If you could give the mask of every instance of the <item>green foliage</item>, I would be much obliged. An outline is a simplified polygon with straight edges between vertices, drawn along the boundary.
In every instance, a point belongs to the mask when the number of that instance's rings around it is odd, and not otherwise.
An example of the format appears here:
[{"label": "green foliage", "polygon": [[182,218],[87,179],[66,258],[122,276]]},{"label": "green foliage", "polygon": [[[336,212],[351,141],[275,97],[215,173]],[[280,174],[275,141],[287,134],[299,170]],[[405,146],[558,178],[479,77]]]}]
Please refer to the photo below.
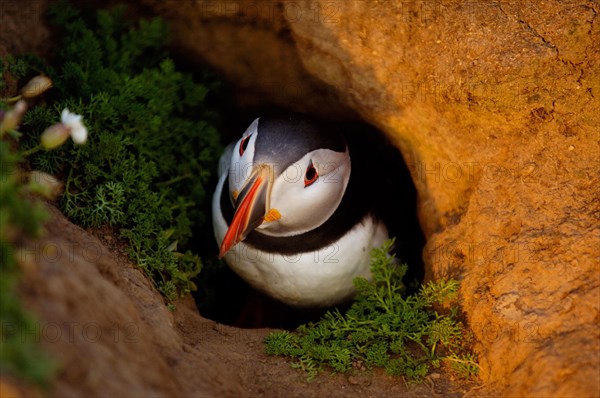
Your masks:
[{"label": "green foliage", "polygon": [[[207,222],[202,208],[208,200],[208,182],[221,150],[217,130],[213,127],[215,116],[205,103],[210,82],[197,83],[190,74],[178,71],[173,61],[167,57],[166,45],[168,38],[167,25],[159,19],[141,20],[135,23],[122,18],[123,8],[90,12],[75,9],[62,0],[49,8],[49,17],[62,36],[55,58],[56,69],[46,68],[45,73],[52,78],[55,88],[45,96],[49,101],[36,107],[25,115],[23,126],[27,133],[20,142],[24,151],[36,146],[44,129],[57,122],[61,111],[65,108],[82,116],[90,135],[86,145],[76,146],[69,142],[56,150],[38,152],[28,158],[33,168],[62,177],[66,182],[66,191],[60,202],[63,212],[75,222],[85,227],[114,226],[129,241],[131,258],[138,263],[163,294],[170,300],[195,288],[191,279],[201,271],[200,257],[188,251],[177,253],[177,247],[187,247],[194,227],[200,228]],[[36,68],[40,64],[29,57],[28,64]]]},{"label": "green foliage", "polygon": [[[361,363],[368,368],[382,367],[391,375],[404,376],[407,380],[418,381],[424,378],[432,366],[438,367],[445,361],[461,376],[468,377],[476,374],[478,369],[474,355],[469,350],[470,336],[458,318],[458,311],[455,302],[459,284],[453,280],[443,280],[428,283],[417,293],[406,297],[402,295],[404,288],[402,280],[408,266],[398,264],[389,252],[394,240],[389,240],[381,248],[373,250],[371,265],[373,281],[358,277],[354,282],[358,293],[351,307],[343,314],[338,310],[329,311],[318,322],[300,326],[295,332],[281,331],[270,334],[266,339],[266,352],[271,355],[283,355],[294,358],[293,366],[305,370],[311,380],[325,365],[337,372],[346,372]],[[449,309],[443,310],[444,305],[453,304]]]},{"label": "green foliage", "polygon": [[[28,100],[29,110],[25,115],[18,130],[12,127],[0,131],[0,371],[43,385],[49,382],[55,369],[54,364],[38,345],[36,334],[23,334],[22,330],[36,330],[36,320],[23,309],[16,291],[20,275],[17,254],[23,238],[39,236],[46,214],[41,205],[29,198],[39,187],[25,180],[30,168],[56,175],[67,184],[60,202],[63,212],[76,222],[86,227],[113,226],[129,241],[131,255],[169,300],[194,288],[191,279],[201,270],[200,258],[189,251],[177,250],[189,242],[193,228],[201,228],[206,221],[202,208],[207,202],[206,186],[221,150],[214,124],[214,116],[205,103],[211,88],[209,82],[198,83],[190,74],[180,72],[167,56],[168,33],[165,23],[157,19],[132,22],[121,18],[123,10],[91,12],[77,10],[62,0],[50,7],[49,18],[55,24],[59,40],[52,67],[35,55],[8,56],[0,61],[0,90],[5,98],[0,99],[0,121],[7,115],[12,103],[22,96],[7,92],[16,80],[20,88],[33,76],[44,74],[52,79],[55,87],[36,100]],[[60,113],[66,108],[82,116],[90,134],[87,145],[75,146],[70,140],[54,151],[40,151],[40,136],[45,129],[59,121]]]},{"label": "green foliage", "polygon": [[23,309],[15,291],[19,280],[19,270],[15,255],[18,245],[18,240],[24,236],[35,237],[41,233],[43,222],[48,217],[42,206],[29,198],[28,186],[23,183],[17,165],[20,159],[11,148],[8,141],[0,139],[0,372],[5,371],[41,385],[45,384],[52,375],[54,367],[48,356],[40,350],[35,336],[18,332],[24,330],[35,330],[35,320]]},{"label": "green foliage", "polygon": [[[21,59],[16,59],[12,56],[8,55],[6,58],[6,63],[1,61],[0,62],[0,76],[9,75],[16,79],[23,78],[27,72],[29,68],[25,60]],[[3,79],[0,79],[0,90],[4,89],[6,85]]]}]

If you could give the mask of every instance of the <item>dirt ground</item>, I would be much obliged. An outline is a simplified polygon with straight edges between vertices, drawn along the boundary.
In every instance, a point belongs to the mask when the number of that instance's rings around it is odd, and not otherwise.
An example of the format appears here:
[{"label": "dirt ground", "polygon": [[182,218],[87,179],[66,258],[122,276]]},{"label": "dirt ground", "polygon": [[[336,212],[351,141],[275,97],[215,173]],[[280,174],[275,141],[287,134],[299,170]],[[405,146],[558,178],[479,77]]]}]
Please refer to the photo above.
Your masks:
[{"label": "dirt ground", "polygon": [[237,329],[214,323],[207,323],[187,301],[187,305],[178,309],[175,319],[178,330],[186,343],[195,348],[200,349],[206,345],[213,346],[226,366],[236,370],[241,386],[248,396],[273,397],[287,396],[292,397],[320,396],[335,397],[371,397],[394,396],[419,397],[429,396],[462,397],[469,393],[474,394],[479,387],[474,384],[451,380],[446,372],[434,372],[421,384],[405,384],[402,379],[390,376],[379,370],[357,370],[348,375],[336,374],[326,371],[310,382],[304,373],[291,367],[287,358],[276,358],[266,355],[263,350],[263,339],[274,329]]}]

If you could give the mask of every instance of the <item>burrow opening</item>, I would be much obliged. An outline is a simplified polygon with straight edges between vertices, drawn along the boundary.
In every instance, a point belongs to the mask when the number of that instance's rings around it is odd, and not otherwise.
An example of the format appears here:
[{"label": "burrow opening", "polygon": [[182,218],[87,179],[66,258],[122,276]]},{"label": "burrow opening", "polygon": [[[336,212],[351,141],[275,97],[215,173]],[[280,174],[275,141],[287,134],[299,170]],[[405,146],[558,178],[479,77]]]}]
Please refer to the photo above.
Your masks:
[{"label": "burrow opening", "polygon": [[[382,132],[358,118],[350,120],[326,120],[342,126],[349,144],[355,153],[360,153],[361,162],[352,167],[368,167],[371,174],[377,173],[380,184],[375,191],[364,193],[381,202],[380,215],[384,219],[392,237],[396,237],[396,257],[408,264],[409,270],[403,281],[410,292],[416,290],[424,278],[424,266],[422,256],[425,239],[417,217],[417,192],[407,167],[400,152]],[[274,327],[279,328],[294,328],[306,322],[318,320],[329,308],[311,309],[298,309],[279,302],[254,289],[239,277],[222,261],[218,260],[218,246],[213,235],[211,205],[207,203],[206,214],[211,215],[207,227],[195,233],[195,241],[200,245],[197,249],[204,261],[204,268],[197,281],[198,289],[193,295],[202,316],[227,325],[248,328]],[[292,112],[272,105],[265,105],[257,107],[243,108],[228,106],[222,107],[224,124],[222,128],[224,145],[238,139],[254,119],[260,116]],[[351,303],[337,307],[342,311]],[[216,186],[217,176],[215,175],[212,187]]]}]

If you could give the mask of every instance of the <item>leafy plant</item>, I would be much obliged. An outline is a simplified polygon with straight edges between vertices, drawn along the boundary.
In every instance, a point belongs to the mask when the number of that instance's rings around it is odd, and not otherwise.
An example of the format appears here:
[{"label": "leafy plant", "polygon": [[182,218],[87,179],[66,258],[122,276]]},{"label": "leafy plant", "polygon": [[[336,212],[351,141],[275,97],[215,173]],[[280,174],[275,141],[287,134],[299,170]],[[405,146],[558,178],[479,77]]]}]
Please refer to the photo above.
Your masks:
[{"label": "leafy plant", "polygon": [[[63,212],[75,222],[85,227],[114,226],[128,242],[130,256],[145,272],[169,301],[196,288],[192,280],[201,270],[201,259],[189,250],[179,251],[189,243],[193,228],[201,228],[206,221],[203,208],[208,200],[207,185],[221,149],[217,130],[213,127],[216,117],[205,101],[213,84],[207,77],[199,84],[191,74],[178,71],[173,61],[167,57],[168,29],[161,19],[139,20],[136,24],[123,18],[124,9],[119,7],[106,11],[81,11],[70,6],[67,2],[60,1],[49,7],[49,18],[62,36],[54,61],[55,68],[45,67],[44,72],[52,79],[55,88],[46,95],[46,100],[24,116],[23,127],[27,132],[19,142],[33,168],[62,177],[67,186],[59,205]],[[39,136],[47,126],[56,122],[57,116],[64,107],[83,116],[90,134],[86,146],[75,146],[70,142],[53,151],[37,151]],[[22,76],[29,73],[23,70],[23,61],[32,70],[38,70],[43,63],[33,57],[16,59]]]},{"label": "leafy plant", "polygon": [[266,352],[271,355],[284,355],[294,359],[293,366],[306,371],[310,380],[326,365],[336,372],[347,372],[354,367],[364,366],[368,368],[383,367],[389,374],[404,376],[407,380],[418,381],[424,378],[432,367],[439,367],[445,362],[461,376],[468,377],[476,374],[478,369],[474,355],[469,351],[470,335],[458,318],[458,307],[455,302],[459,284],[453,280],[443,280],[428,283],[417,293],[406,297],[402,295],[404,288],[402,280],[408,266],[399,264],[389,252],[394,240],[388,240],[382,247],[373,250],[371,265],[373,281],[357,277],[354,282],[358,293],[350,308],[344,314],[337,310],[329,311],[318,322],[300,326],[295,332],[283,331],[275,332],[266,337]]},{"label": "leafy plant", "polygon": [[[15,254],[24,237],[38,237],[47,214],[38,202],[31,200],[31,193],[39,193],[55,199],[51,176],[43,177],[44,185],[34,180],[33,175],[42,171],[60,177],[65,183],[65,191],[59,203],[63,211],[76,222],[87,227],[114,226],[129,241],[131,255],[169,300],[194,288],[191,280],[200,270],[200,258],[189,251],[179,253],[177,247],[186,244],[194,227],[201,227],[205,221],[203,210],[207,195],[205,188],[220,149],[213,114],[204,101],[212,85],[209,80],[199,84],[190,74],[178,71],[173,61],[167,58],[166,44],[168,37],[166,25],[158,19],[129,22],[122,18],[122,7],[109,11],[89,12],[76,10],[63,0],[50,7],[49,16],[63,37],[57,48],[53,67],[34,55],[9,56],[0,61],[0,92],[13,95],[0,100],[0,370],[44,386],[55,370],[53,362],[40,348],[35,336],[24,335],[19,331],[35,329],[35,319],[23,309],[16,291],[20,274]],[[67,132],[66,121],[57,123],[61,111],[66,108],[82,116],[90,133],[87,145],[79,146],[62,139],[49,146],[44,140],[52,129]],[[8,93],[10,81],[22,86],[20,94]],[[55,89],[32,101],[53,84]],[[22,82],[36,75],[23,87]]]}]

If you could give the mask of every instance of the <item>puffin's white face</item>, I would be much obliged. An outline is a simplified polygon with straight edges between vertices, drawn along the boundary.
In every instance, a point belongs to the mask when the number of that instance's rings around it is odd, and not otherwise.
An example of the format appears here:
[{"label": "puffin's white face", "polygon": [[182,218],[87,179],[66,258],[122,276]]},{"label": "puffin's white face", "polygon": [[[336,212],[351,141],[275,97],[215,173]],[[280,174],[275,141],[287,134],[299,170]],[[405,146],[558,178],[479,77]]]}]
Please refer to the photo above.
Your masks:
[{"label": "puffin's white face", "polygon": [[270,209],[275,209],[282,215],[279,219],[261,224],[258,229],[265,234],[277,236],[286,236],[300,234],[316,228],[322,224],[335,212],[343,197],[350,175],[350,158],[347,151],[342,153],[326,149],[317,149],[307,154],[284,170],[274,181],[271,189],[270,204]]},{"label": "puffin's white face", "polygon": [[[236,143],[233,149],[229,173],[229,194],[236,213],[221,246],[222,257],[231,247],[241,241],[254,229],[271,236],[290,236],[304,233],[320,226],[335,212],[343,197],[349,180],[351,169],[350,155],[346,147],[343,152],[324,148],[318,148],[302,154],[297,151],[287,151],[285,142],[275,144],[259,139],[259,119],[256,119]],[[261,143],[269,148],[260,147]]]}]

